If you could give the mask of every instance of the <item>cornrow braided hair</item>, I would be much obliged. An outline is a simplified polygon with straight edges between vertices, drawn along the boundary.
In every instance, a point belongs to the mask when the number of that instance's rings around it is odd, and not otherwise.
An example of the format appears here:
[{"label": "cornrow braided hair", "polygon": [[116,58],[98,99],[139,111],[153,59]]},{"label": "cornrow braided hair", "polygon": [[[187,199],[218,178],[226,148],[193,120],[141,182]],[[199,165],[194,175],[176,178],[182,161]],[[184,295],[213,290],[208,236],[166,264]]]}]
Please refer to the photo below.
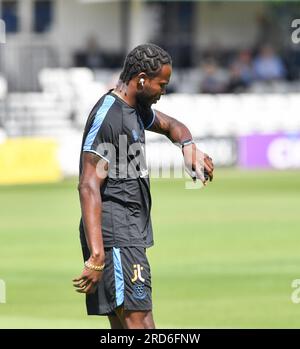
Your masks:
[{"label": "cornrow braided hair", "polygon": [[128,84],[131,79],[135,76],[144,71],[149,77],[153,77],[157,75],[161,69],[163,65],[168,64],[172,65],[172,61],[170,55],[164,50],[160,47],[154,44],[145,44],[135,47],[127,56],[124,63],[123,70],[120,76],[120,80],[124,83]]}]

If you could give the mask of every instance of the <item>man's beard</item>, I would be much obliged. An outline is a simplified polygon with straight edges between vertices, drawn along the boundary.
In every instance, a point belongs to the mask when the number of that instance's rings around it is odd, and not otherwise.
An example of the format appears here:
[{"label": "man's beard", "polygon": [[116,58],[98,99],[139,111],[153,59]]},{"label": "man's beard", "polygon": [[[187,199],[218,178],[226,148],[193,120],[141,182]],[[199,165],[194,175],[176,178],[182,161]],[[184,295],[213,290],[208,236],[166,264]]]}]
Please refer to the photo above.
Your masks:
[{"label": "man's beard", "polygon": [[[136,108],[138,113],[142,118],[146,120],[149,118],[153,117],[153,113],[151,108],[151,104],[147,98],[143,98],[145,96],[139,96],[138,98],[137,96],[137,103]],[[139,98],[139,97],[143,97],[141,98]]]},{"label": "man's beard", "polygon": [[143,94],[137,94],[136,98],[138,107],[142,108],[143,109],[147,109],[151,107],[151,99],[145,95]]}]

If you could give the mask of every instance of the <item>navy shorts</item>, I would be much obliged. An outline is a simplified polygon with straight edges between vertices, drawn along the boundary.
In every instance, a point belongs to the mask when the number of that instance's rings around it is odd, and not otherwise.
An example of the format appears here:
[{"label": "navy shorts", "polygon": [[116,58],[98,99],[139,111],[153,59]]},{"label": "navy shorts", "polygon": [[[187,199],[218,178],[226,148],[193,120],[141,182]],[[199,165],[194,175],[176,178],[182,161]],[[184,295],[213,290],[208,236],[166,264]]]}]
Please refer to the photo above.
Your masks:
[{"label": "navy shorts", "polygon": [[[90,295],[86,295],[86,303],[88,315],[115,315],[114,310],[123,304],[125,310],[138,311],[148,311],[152,309],[152,300],[151,277],[150,267],[146,255],[146,249],[142,247],[123,247],[117,248],[116,247],[105,249],[105,266],[102,278],[98,284],[96,292]],[[88,256],[87,251],[83,251],[86,260]]]}]

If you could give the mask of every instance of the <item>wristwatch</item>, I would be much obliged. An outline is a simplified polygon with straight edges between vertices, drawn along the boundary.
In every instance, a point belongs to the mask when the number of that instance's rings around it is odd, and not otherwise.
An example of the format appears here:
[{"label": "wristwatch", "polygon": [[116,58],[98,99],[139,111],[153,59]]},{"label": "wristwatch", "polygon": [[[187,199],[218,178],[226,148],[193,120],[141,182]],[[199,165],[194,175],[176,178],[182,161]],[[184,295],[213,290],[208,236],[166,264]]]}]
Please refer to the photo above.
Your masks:
[{"label": "wristwatch", "polygon": [[188,139],[180,143],[182,149],[185,147],[183,146],[189,145],[194,143],[193,139]]}]

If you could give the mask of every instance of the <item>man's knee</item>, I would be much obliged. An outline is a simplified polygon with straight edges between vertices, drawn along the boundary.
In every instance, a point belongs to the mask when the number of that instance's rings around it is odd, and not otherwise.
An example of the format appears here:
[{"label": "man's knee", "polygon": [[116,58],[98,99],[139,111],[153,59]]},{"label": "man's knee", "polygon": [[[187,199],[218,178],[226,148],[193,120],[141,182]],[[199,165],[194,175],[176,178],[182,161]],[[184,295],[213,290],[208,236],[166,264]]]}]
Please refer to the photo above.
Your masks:
[{"label": "man's knee", "polygon": [[127,312],[129,311],[125,312],[125,319],[126,327],[129,329],[154,329],[155,325],[153,320],[153,316],[151,311],[145,312]]},{"label": "man's knee", "polygon": [[124,327],[121,321],[118,317],[119,316],[115,315],[111,316],[113,315],[109,316],[108,317],[110,323],[111,329],[123,329]]}]

